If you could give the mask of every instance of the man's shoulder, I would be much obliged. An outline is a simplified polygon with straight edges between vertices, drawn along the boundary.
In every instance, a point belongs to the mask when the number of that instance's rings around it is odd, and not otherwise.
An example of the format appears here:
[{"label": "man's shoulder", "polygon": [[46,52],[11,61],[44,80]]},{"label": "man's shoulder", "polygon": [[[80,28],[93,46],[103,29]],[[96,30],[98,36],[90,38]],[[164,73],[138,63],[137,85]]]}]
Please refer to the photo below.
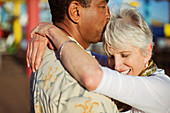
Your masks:
[{"label": "man's shoulder", "polygon": [[54,76],[54,74],[56,75],[61,72],[64,71],[66,71],[61,62],[58,56],[59,56],[57,51],[53,50],[48,49],[50,48],[45,48],[45,49],[41,63],[38,72],[37,70],[38,75],[41,75],[53,73]]},{"label": "man's shoulder", "polygon": [[57,50],[51,50],[47,47],[46,47],[43,54],[42,61],[45,59],[47,59],[52,58],[49,60],[52,60],[59,59],[59,55]]}]

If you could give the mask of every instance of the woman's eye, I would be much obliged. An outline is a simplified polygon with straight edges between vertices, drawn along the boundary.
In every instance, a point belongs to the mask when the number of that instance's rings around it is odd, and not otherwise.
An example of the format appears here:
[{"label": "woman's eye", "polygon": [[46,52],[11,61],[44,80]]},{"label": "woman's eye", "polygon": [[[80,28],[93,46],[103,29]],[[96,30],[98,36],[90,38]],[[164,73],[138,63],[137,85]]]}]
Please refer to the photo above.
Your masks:
[{"label": "woman's eye", "polygon": [[128,57],[130,55],[128,54],[122,54],[122,57]]}]

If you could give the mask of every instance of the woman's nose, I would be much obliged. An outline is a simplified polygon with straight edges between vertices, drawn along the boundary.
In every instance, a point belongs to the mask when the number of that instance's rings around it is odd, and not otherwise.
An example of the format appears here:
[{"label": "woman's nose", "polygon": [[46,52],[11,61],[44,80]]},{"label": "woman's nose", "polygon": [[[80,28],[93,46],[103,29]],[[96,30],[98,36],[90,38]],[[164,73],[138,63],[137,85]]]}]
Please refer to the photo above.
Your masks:
[{"label": "woman's nose", "polygon": [[114,66],[115,70],[119,71],[120,69],[121,71],[122,64],[123,64],[121,59],[119,58],[115,58],[115,64],[114,62],[115,66],[114,64],[115,68]]}]

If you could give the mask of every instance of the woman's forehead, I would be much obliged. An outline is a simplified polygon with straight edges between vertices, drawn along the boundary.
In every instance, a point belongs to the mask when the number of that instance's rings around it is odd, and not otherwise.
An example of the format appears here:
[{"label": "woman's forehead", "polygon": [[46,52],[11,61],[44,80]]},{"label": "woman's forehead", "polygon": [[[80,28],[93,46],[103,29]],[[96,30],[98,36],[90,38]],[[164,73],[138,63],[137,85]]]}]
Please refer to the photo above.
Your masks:
[{"label": "woman's forehead", "polygon": [[138,48],[133,46],[129,44],[125,44],[123,45],[119,45],[121,46],[114,48],[116,47],[110,47],[108,48],[113,50],[111,51],[120,52],[125,52],[132,51],[138,49]]}]

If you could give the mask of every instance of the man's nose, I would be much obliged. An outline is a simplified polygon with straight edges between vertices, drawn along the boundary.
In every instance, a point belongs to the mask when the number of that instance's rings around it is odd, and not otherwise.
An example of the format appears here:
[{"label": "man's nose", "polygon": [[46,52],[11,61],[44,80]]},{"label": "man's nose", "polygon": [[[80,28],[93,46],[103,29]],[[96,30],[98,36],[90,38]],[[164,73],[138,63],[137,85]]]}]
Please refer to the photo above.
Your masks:
[{"label": "man's nose", "polygon": [[110,13],[109,8],[110,7],[106,6],[106,16],[107,22],[108,22],[110,18]]}]

